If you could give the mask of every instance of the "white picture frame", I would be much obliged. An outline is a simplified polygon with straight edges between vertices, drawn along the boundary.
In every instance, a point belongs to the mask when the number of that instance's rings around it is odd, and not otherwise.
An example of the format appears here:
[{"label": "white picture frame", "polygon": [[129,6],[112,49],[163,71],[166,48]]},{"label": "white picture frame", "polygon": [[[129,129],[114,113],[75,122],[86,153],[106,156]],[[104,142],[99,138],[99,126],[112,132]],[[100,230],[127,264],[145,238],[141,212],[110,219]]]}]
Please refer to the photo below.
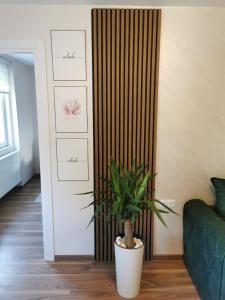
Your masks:
[{"label": "white picture frame", "polygon": [[56,145],[57,167],[57,171],[58,181],[89,181],[89,174],[88,151],[88,138],[56,138]]},{"label": "white picture frame", "polygon": [[87,77],[86,66],[86,30],[51,30],[51,46],[52,56],[53,78],[54,81],[86,81]]},{"label": "white picture frame", "polygon": [[87,88],[84,86],[54,86],[54,97],[55,119],[55,127],[56,133],[68,133],[72,132],[77,133],[87,133],[88,131],[87,103]]}]

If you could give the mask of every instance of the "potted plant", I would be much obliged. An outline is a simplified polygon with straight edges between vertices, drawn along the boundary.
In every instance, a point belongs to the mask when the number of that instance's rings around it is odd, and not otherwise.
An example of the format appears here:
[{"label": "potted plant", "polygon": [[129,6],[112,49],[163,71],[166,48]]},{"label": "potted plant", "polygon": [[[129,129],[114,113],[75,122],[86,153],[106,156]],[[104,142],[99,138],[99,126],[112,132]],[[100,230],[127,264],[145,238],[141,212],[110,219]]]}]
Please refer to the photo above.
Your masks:
[{"label": "potted plant", "polygon": [[[144,251],[144,244],[143,240],[139,239],[134,236],[134,223],[142,210],[149,210],[156,214],[162,223],[166,226],[161,214],[171,212],[176,214],[173,210],[158,200],[150,198],[152,191],[149,187],[149,183],[153,177],[146,171],[147,167],[143,163],[137,167],[135,161],[133,161],[130,171],[121,165],[116,165],[115,161],[111,160],[110,167],[110,178],[98,178],[103,181],[102,190],[96,190],[91,192],[83,193],[81,195],[90,194],[96,198],[89,204],[85,208],[95,204],[95,209],[94,214],[89,224],[96,218],[99,216],[99,213],[106,214],[107,220],[111,221],[112,218],[116,218],[118,222],[122,222],[124,225],[124,236],[116,237],[114,244],[116,268],[117,290],[120,295],[126,298],[133,298],[137,296],[139,292],[142,268],[142,264]],[[161,207],[155,205],[160,203]]]}]

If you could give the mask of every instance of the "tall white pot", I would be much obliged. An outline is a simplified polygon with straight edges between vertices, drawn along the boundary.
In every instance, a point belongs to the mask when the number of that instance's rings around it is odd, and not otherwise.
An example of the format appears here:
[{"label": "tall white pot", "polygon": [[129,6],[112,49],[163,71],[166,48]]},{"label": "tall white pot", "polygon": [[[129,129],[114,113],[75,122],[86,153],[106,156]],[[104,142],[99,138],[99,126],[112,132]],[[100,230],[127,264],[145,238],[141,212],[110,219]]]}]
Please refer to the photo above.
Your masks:
[{"label": "tall white pot", "polygon": [[134,298],[139,294],[141,277],[143,260],[144,248],[144,244],[142,247],[135,249],[126,249],[118,246],[115,241],[114,246],[115,251],[116,273],[117,291],[122,297],[129,298]]}]

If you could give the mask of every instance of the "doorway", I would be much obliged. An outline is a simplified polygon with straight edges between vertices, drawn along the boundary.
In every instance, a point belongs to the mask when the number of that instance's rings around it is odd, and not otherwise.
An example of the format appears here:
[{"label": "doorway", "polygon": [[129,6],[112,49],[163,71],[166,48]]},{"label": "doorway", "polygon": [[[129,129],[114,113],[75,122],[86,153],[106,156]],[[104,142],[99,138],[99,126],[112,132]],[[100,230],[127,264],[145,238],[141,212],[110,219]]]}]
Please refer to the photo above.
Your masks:
[{"label": "doorway", "polygon": [[[39,258],[43,258],[43,240],[41,202],[40,171],[38,137],[37,112],[37,106],[35,84],[34,57],[34,53],[10,53],[0,55],[0,129],[0,170],[1,184],[0,195],[1,199],[0,204],[0,224],[1,222],[0,240],[1,248],[0,255],[3,260],[7,257],[11,259],[21,259],[21,250],[29,258],[29,251],[35,252]],[[15,255],[10,255],[16,250]]]},{"label": "doorway", "polygon": [[[20,157],[20,166],[22,166],[20,176],[20,183],[24,188],[26,193],[34,194],[32,201],[41,207],[40,212],[42,216],[42,222],[44,259],[50,261],[54,260],[53,218],[52,205],[52,190],[50,141],[48,108],[47,87],[46,66],[44,41],[0,41],[0,56],[6,57],[9,61],[22,59],[31,60],[30,63],[33,64],[34,71],[33,75],[36,94],[36,104],[33,108],[33,112],[27,112],[25,117],[21,119],[28,128],[29,119],[35,118],[35,109],[37,106],[36,117],[38,128],[30,130],[30,136],[32,131],[35,136],[31,146],[24,149],[24,153],[21,153],[21,137],[19,133],[20,129],[19,118],[19,114],[15,114],[15,109],[18,109],[14,105],[10,108],[12,115],[11,119],[12,123],[13,132],[11,132],[14,150],[6,155],[14,159],[9,170],[18,169],[18,160],[11,154],[13,153]],[[35,158],[31,164],[27,156],[34,156]],[[18,185],[18,173],[14,180],[14,184]],[[40,160],[40,176],[32,176],[38,173],[39,165]],[[39,182],[41,182],[41,197],[39,190]],[[27,106],[25,109],[21,109],[23,113],[29,108]],[[7,177],[7,182],[11,181]],[[30,172],[32,168],[34,173]],[[25,158],[22,156],[25,153]],[[15,125],[17,121],[18,126]],[[9,190],[13,188],[12,186]]]}]

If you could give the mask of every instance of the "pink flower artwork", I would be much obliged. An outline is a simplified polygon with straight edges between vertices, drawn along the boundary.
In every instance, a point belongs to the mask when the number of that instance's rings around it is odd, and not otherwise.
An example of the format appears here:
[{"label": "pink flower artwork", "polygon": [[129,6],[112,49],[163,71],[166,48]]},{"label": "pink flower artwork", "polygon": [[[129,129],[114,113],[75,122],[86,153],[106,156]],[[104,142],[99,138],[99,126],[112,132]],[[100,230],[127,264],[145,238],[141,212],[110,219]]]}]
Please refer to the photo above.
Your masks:
[{"label": "pink flower artwork", "polygon": [[81,106],[76,99],[67,99],[65,104],[64,105],[64,111],[65,115],[69,115],[73,116],[78,115],[81,111]]}]

